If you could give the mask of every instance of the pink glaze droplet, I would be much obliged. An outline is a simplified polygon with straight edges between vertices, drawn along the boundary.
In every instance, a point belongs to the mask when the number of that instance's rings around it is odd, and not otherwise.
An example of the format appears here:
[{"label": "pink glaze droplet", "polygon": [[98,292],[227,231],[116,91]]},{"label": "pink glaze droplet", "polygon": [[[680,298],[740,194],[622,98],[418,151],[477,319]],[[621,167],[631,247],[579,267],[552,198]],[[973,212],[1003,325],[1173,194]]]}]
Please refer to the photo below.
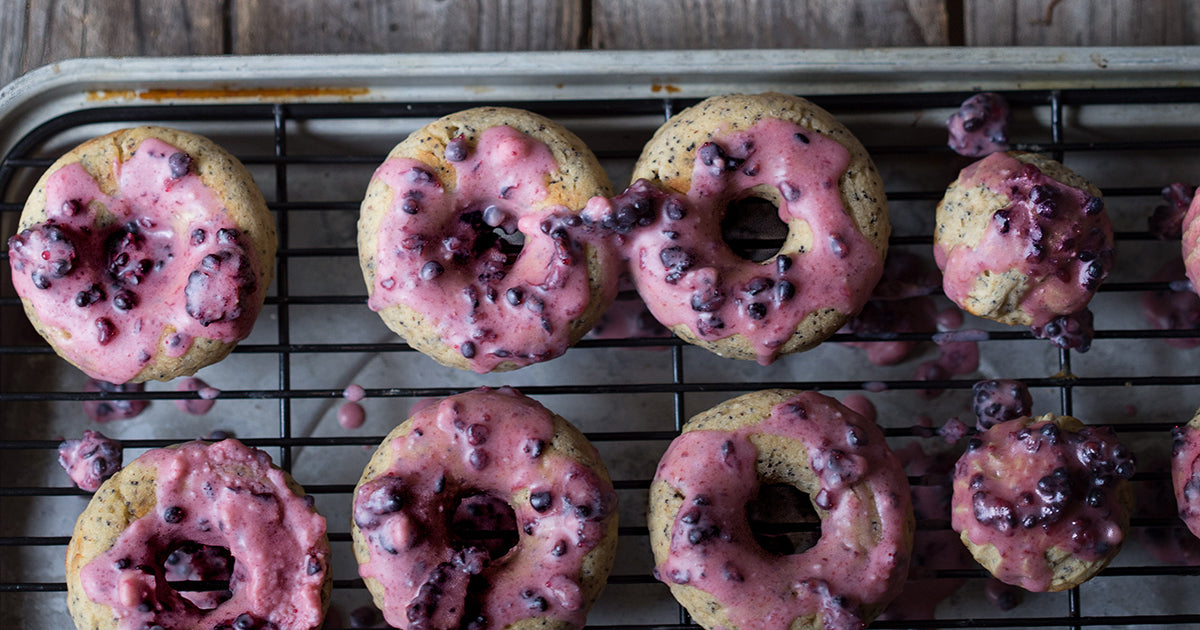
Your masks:
[{"label": "pink glaze droplet", "polygon": [[348,402],[341,405],[338,410],[337,417],[340,426],[347,429],[355,429],[359,428],[365,423],[366,413],[362,406],[355,402]]},{"label": "pink glaze droplet", "polygon": [[[203,415],[209,412],[215,403],[214,399],[220,391],[207,385],[203,380],[193,377],[188,377],[180,381],[176,387],[176,392],[198,392],[199,399],[190,398],[176,400],[175,404],[179,410],[191,415]],[[217,392],[209,397],[205,395],[212,392]]]},{"label": "pink glaze droplet", "polygon": [[209,386],[201,387],[197,392],[200,398],[206,400],[215,400],[220,394],[222,390]]},{"label": "pink glaze droplet", "polygon": [[871,422],[875,422],[877,418],[877,411],[875,405],[866,397],[860,394],[852,394],[842,398],[842,403],[847,407],[859,414]]},{"label": "pink glaze droplet", "polygon": [[[108,422],[113,420],[133,418],[140,414],[149,403],[143,400],[97,400],[83,402],[84,411],[93,422]],[[118,385],[90,378],[82,389],[86,392],[112,392],[116,393],[144,391],[144,384],[124,384]]]},{"label": "pink glaze droplet", "polygon": [[355,403],[360,402],[365,396],[365,392],[364,388],[356,384],[351,384],[344,389],[342,395],[348,401]]}]

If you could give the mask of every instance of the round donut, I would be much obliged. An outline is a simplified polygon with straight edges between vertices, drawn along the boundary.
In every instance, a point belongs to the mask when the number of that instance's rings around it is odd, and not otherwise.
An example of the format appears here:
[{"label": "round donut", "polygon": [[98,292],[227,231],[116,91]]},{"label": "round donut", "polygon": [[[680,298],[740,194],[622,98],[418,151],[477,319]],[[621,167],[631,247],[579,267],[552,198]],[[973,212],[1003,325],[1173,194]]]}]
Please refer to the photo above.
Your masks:
[{"label": "round donut", "polygon": [[1190,205],[1183,219],[1182,253],[1187,277],[1191,283],[1194,291],[1200,293],[1200,194],[1196,194],[1192,198]]},{"label": "round donut", "polygon": [[1010,152],[993,154],[964,168],[937,205],[934,251],[936,263],[943,272],[944,293],[960,307],[972,314],[1006,324],[1044,327],[1053,320],[1083,311],[1112,267],[1115,255],[1113,230],[1098,188],[1056,161],[1035,153]]},{"label": "round donut", "polygon": [[446,366],[481,372],[506,371],[559,356],[586,333],[616,296],[616,258],[609,248],[576,239],[567,228],[580,224],[578,213],[592,196],[612,194],[609,180],[593,154],[574,134],[542,116],[516,109],[483,106],[452,114],[430,123],[396,146],[372,177],[361,208],[358,235],[360,261],[370,297],[368,305],[410,345]]},{"label": "round donut", "polygon": [[[583,627],[587,612],[601,592],[612,565],[617,537],[617,497],[599,455],[581,433],[560,417],[510,388],[480,389],[450,397],[421,410],[390,432],[369,462],[355,490],[352,535],[360,573],[388,623],[398,628],[505,628],[510,630]],[[507,551],[465,538],[449,525],[478,511],[461,509],[469,500],[513,510],[510,519],[486,519],[494,523],[507,521],[517,530],[515,544]],[[466,523],[473,529],[489,529],[488,525]]]},{"label": "round donut", "polygon": [[[881,275],[890,227],[881,178],[863,146],[827,112],[804,99],[780,94],[715,96],[677,114],[655,133],[634,167],[635,184],[612,204],[618,231],[628,231],[631,219],[639,228],[626,235],[630,270],[638,291],[655,317],[683,339],[725,357],[772,362],[778,355],[810,349],[834,333],[863,306]],[[789,226],[785,243],[775,255],[760,263],[740,258],[722,238],[722,222],[732,202],[751,197],[766,199],[778,207],[778,218]]]},{"label": "round donut", "polygon": [[147,126],[120,130],[85,142],[57,160],[38,181],[21,214],[19,233],[8,240],[13,283],[31,323],[59,355],[96,379],[116,383],[169,380],[223,359],[251,331],[272,277],[276,244],[275,225],[260,192],[242,163],[207,138],[174,129]]},{"label": "round donut", "polygon": [[[103,484],[79,518],[67,549],[66,564],[69,609],[78,629],[94,630],[125,628],[261,628],[307,630],[320,627],[330,598],[332,583],[325,519],[315,512],[311,500],[287,473],[273,466],[267,453],[228,439],[217,443],[195,442],[147,451]],[[169,584],[176,579],[228,579],[229,592],[179,592]],[[180,566],[186,558],[191,570]]]},{"label": "round donut", "polygon": [[[767,390],[740,396],[693,417],[665,453],[651,486],[648,521],[656,573],[702,627],[732,630],[752,628],[786,629],[859,628],[872,621],[899,592],[908,570],[914,525],[909,486],[901,465],[887,445],[880,427],[833,399],[814,392]],[[775,556],[758,545],[748,523],[746,506],[763,484],[784,483],[808,494],[821,521],[821,536],[814,546],[797,555]]]},{"label": "round donut", "polygon": [[1073,417],[1048,414],[1036,417],[1022,417],[997,424],[967,441],[967,450],[957,462],[953,484],[952,526],[975,559],[999,580],[1035,592],[1065,590],[1081,584],[1106,567],[1120,549],[1128,529],[1134,495],[1128,480],[1136,470],[1133,456],[1107,428],[1087,427]]},{"label": "round donut", "polygon": [[1173,429],[1173,441],[1171,465],[1173,486],[1179,515],[1193,535],[1200,537],[1200,410],[1187,425]]}]

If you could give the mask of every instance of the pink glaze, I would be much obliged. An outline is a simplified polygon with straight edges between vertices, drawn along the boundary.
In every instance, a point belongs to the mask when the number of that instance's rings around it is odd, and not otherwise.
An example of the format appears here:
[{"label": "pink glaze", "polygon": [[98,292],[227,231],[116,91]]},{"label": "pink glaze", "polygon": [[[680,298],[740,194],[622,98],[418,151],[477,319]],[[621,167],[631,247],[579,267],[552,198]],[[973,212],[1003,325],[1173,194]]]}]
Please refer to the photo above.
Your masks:
[{"label": "pink glaze", "polygon": [[1067,186],[1045,175],[1033,165],[1023,163],[1004,153],[994,153],[962,170],[957,183],[966,188],[982,186],[994,193],[1009,196],[1011,205],[994,213],[986,231],[974,249],[961,244],[946,252],[940,243],[934,246],[935,259],[943,274],[943,287],[947,296],[961,307],[983,273],[1002,274],[1015,270],[1027,277],[1033,286],[1021,299],[1020,306],[1032,319],[1034,326],[1043,326],[1058,316],[1074,314],[1084,309],[1112,266],[1114,253],[1112,226],[1099,198],[1092,197],[1085,191]]},{"label": "pink glaze", "polygon": [[974,95],[964,101],[958,110],[947,121],[949,136],[948,144],[952,150],[961,155],[972,157],[982,157],[995,152],[1008,150],[1007,133],[1009,107],[1004,98],[997,94],[984,92]]},{"label": "pink glaze", "polygon": [[359,402],[365,398],[365,389],[359,385],[355,384],[351,384],[344,388],[342,395],[347,401],[355,403]]},{"label": "pink glaze", "polygon": [[[89,600],[111,607],[121,629],[138,630],[157,624],[166,628],[206,628],[231,626],[239,619],[255,628],[268,624],[281,630],[319,628],[322,618],[321,591],[330,564],[324,518],[311,511],[310,502],[287,489],[283,472],[272,467],[268,454],[231,439],[216,443],[189,442],[175,449],[152,449],[137,460],[156,469],[156,505],[151,512],[131,523],[110,549],[83,566],[80,578]],[[228,549],[235,562],[230,584],[231,596],[212,610],[202,610],[167,585],[164,562],[170,551],[185,543]]]},{"label": "pink glaze", "polygon": [[196,391],[199,399],[180,399],[175,401],[177,408],[191,415],[205,415],[211,410],[215,403],[214,397],[205,397],[203,391],[211,389],[206,382],[198,378],[188,377],[181,380],[176,387],[176,392]]},{"label": "pink glaze", "polygon": [[1200,537],[1200,431],[1187,425],[1173,429],[1173,443],[1171,465],[1172,480],[1179,516],[1195,536]]},{"label": "pink glaze", "polygon": [[968,441],[967,449],[956,465],[951,525],[956,532],[966,532],[974,545],[994,545],[1002,558],[994,573],[999,580],[1039,593],[1050,588],[1053,575],[1044,553],[1054,546],[1084,561],[1098,561],[1123,542],[1121,507],[1112,489],[1135,473],[1132,455],[1107,428],[1084,427],[1078,432],[1064,431],[1049,421],[1025,418],[1001,422]]},{"label": "pink glaze", "polygon": [[[877,251],[857,229],[843,206],[838,180],[849,164],[849,152],[836,141],[783,120],[765,119],[744,132],[720,134],[696,150],[691,187],[686,196],[672,195],[660,203],[665,210],[626,237],[629,267],[640,294],[655,317],[666,326],[685,325],[700,339],[717,340],[739,333],[750,342],[761,364],[771,363],[805,316],[822,309],[835,309],[848,315],[858,312],[882,274],[882,260]],[[729,204],[750,194],[755,186],[767,186],[780,191],[779,219],[790,225],[806,221],[813,234],[813,246],[806,252],[775,256],[759,265],[737,256],[722,237],[721,221]],[[599,210],[590,203],[587,214]]]},{"label": "pink glaze", "polygon": [[[234,343],[248,336],[260,306],[255,299],[258,261],[240,242],[234,222],[227,216],[219,198],[193,172],[179,170],[178,149],[156,138],[145,139],[130,160],[111,164],[118,188],[114,196],[105,195],[80,163],[69,164],[53,173],[46,183],[47,220],[9,239],[13,283],[19,295],[32,301],[42,323],[65,331],[66,340],[59,338],[59,351],[93,378],[121,384],[134,377],[160,350],[175,358],[184,354],[196,336]],[[113,216],[102,225],[97,224],[101,207]]]},{"label": "pink glaze", "polygon": [[366,413],[364,408],[356,402],[346,402],[339,407],[337,414],[337,421],[342,428],[351,429],[355,429],[360,428],[364,424],[366,417]]},{"label": "pink glaze", "polygon": [[842,399],[842,403],[847,407],[864,418],[869,422],[876,423],[877,415],[877,409],[870,399],[860,394],[851,394],[846,396]]},{"label": "pink glaze", "polygon": [[[89,400],[82,403],[85,414],[94,422],[108,422],[114,420],[131,418],[141,414],[150,402],[143,400],[106,399],[104,400]],[[94,379],[88,379],[84,386],[83,391],[88,392],[110,392],[119,393],[144,391],[145,387],[142,383],[133,384],[129,383],[118,385]]]},{"label": "pink glaze", "polygon": [[1200,195],[1195,195],[1183,220],[1182,257],[1185,263],[1187,277],[1191,283],[1193,291],[1200,292],[1196,287],[1200,287],[1200,255],[1196,252],[1200,244]]},{"label": "pink glaze", "polygon": [[[937,325],[940,332],[934,335],[933,339],[939,348],[938,358],[919,364],[915,377],[919,380],[944,380],[956,375],[970,374],[978,369],[979,361],[978,341],[986,340],[987,336],[984,331],[961,331],[956,329],[963,324],[962,311],[953,307],[948,307],[937,314]],[[924,389],[917,392],[922,398],[931,399],[941,395],[946,390],[940,389]]]},{"label": "pink glaze", "polygon": [[[702,430],[689,431],[674,440],[658,466],[655,481],[665,482],[685,497],[671,532],[670,556],[654,569],[663,582],[692,585],[720,601],[731,624],[741,628],[786,629],[796,617],[818,614],[826,629],[862,628],[867,620],[860,617],[860,606],[888,602],[898,593],[909,564],[909,544],[904,529],[911,510],[909,485],[896,457],[887,446],[880,428],[834,400],[809,391],[773,407],[771,415],[756,425],[733,432]],[[806,489],[821,516],[821,536],[814,546],[798,554],[777,557],[756,544],[746,513],[746,503],[758,493],[760,482],[754,466],[758,451],[749,438],[755,434],[777,435],[794,441],[805,450],[820,486]],[[858,493],[866,485],[874,494],[879,515],[879,530],[868,532],[866,509]],[[867,538],[872,535],[880,537],[876,545]]]},{"label": "pink glaze", "polygon": [[[229,581],[232,576],[233,561],[228,549],[223,548],[185,543],[169,553],[164,561],[164,578],[169,583],[184,581]],[[202,590],[200,591],[181,591],[180,595],[202,610],[211,610],[230,598],[233,593],[228,590],[218,591]]]},{"label": "pink glaze", "polygon": [[85,430],[80,440],[66,440],[58,447],[58,460],[60,465],[67,473],[76,486],[85,491],[95,492],[103,482],[122,468],[123,450],[120,442],[109,438],[96,431]]},{"label": "pink glaze", "polygon": [[[385,618],[392,626],[410,628],[503,628],[520,619],[542,617],[565,621],[578,628],[585,623],[586,607],[580,584],[580,562],[602,539],[616,513],[616,495],[611,485],[581,464],[562,455],[543,452],[555,433],[549,410],[509,388],[480,389],[447,398],[411,416],[409,432],[389,443],[395,458],[384,472],[358,487],[354,503],[354,518],[370,550],[370,561],[359,565],[361,576],[378,580],[386,591],[383,604]],[[462,499],[483,494],[508,502],[520,527],[515,547],[499,558],[490,558],[486,547],[460,538],[447,528],[447,514],[453,514]],[[527,489],[530,497],[518,502],[515,497]]]},{"label": "pink glaze", "polygon": [[[559,172],[548,146],[504,125],[483,131],[475,148],[453,166],[457,177],[451,191],[444,190],[427,166],[413,159],[387,159],[373,175],[393,190],[393,206],[384,218],[378,238],[378,261],[369,304],[374,311],[401,304],[419,311],[443,342],[460,351],[476,372],[485,373],[506,361],[522,366],[560,356],[569,345],[569,323],[586,311],[591,299],[584,245],[573,239],[564,226],[579,224],[573,210],[560,206],[534,209],[547,195],[547,181]],[[495,235],[493,228],[523,235],[524,245],[518,249]],[[615,279],[604,291],[609,296],[615,293]]]}]

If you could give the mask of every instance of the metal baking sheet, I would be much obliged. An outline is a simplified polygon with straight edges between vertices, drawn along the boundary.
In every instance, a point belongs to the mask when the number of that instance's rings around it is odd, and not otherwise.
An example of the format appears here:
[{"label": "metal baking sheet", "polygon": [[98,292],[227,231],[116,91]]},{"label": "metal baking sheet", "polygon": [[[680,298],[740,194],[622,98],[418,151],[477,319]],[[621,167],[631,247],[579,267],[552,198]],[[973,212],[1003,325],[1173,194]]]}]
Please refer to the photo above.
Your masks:
[{"label": "metal baking sheet", "polygon": [[[1089,49],[1046,48],[823,51],[606,52],[74,60],[38,70],[0,89],[0,154],[23,153],[0,164],[0,225],[11,235],[27,188],[52,158],[88,137],[137,122],[165,123],[208,135],[247,162],[282,224],[281,275],[252,336],[227,360],[199,374],[223,393],[210,414],[190,417],[175,410],[173,384],[150,384],[151,407],[138,418],[102,425],[101,431],[129,442],[127,461],[152,444],[204,436],[219,428],[263,445],[313,491],[334,535],[337,622],[369,599],[357,576],[347,540],[349,491],[375,443],[421,399],[483,385],[514,385],[576,423],[594,439],[620,487],[622,534],[614,578],[590,618],[592,626],[674,627],[680,612],[665,587],[653,581],[645,527],[645,487],[679,422],[719,401],[766,386],[819,387],[834,396],[866,395],[898,447],[915,440],[932,450],[955,451],[942,438],[921,438],[925,416],[935,428],[951,417],[970,418],[970,383],[981,378],[1022,378],[1033,384],[1036,411],[1070,410],[1089,423],[1114,425],[1146,464],[1137,482],[1148,487],[1165,481],[1151,464],[1169,450],[1168,426],[1186,421],[1200,400],[1194,350],[1177,349],[1148,329],[1139,309],[1142,290],[1165,287],[1151,276],[1179,247],[1148,238],[1144,221],[1164,184],[1200,178],[1200,55],[1195,48]],[[928,334],[914,357],[897,366],[873,366],[861,350],[834,341],[766,367],[719,358],[675,342],[587,341],[557,360],[505,374],[483,376],[449,370],[404,347],[364,305],[365,293],[353,249],[357,205],[370,174],[392,145],[436,115],[478,103],[518,103],[556,118],[594,147],[617,186],[625,184],[639,148],[669,113],[707,95],[774,90],[812,97],[838,115],[871,150],[886,181],[894,225],[893,248],[928,257],[935,200],[967,160],[946,151],[944,121],[966,94],[977,89],[1003,90],[1015,103],[1011,138],[1022,147],[1052,152],[1104,189],[1120,238],[1117,268],[1095,303],[1099,336],[1089,353],[1061,355],[1047,343],[969,316],[965,328],[989,331],[978,370],[941,383],[949,391],[933,399],[921,396],[916,368],[940,353]],[[54,460],[57,441],[91,427],[79,408],[84,376],[54,356],[29,331],[6,278],[0,300],[0,576],[0,627],[70,627],[61,590],[64,542],[87,497],[73,490]],[[937,617],[960,628],[1018,624],[1152,627],[1200,622],[1200,606],[1185,595],[1195,570],[1164,565],[1147,553],[1138,530],[1108,572],[1072,593],[1028,595],[1016,610],[1001,613],[985,597],[986,576],[973,565],[945,575],[966,577],[965,586],[937,609]],[[368,388],[366,426],[342,430],[335,419],[342,389],[353,382]],[[1138,529],[1170,521],[1148,510],[1137,515]],[[880,622],[875,627],[906,627],[902,621]]]}]

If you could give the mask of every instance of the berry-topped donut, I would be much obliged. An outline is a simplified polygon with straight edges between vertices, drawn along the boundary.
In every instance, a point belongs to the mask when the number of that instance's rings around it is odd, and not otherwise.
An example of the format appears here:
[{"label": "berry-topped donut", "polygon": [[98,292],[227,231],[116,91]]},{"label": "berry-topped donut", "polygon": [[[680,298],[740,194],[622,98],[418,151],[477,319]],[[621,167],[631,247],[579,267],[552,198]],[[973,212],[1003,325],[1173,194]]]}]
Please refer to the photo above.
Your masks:
[{"label": "berry-topped donut", "polygon": [[362,204],[358,239],[360,260],[370,296],[369,306],[412,346],[447,366],[482,372],[508,370],[557,357],[587,332],[615,297],[617,276],[611,251],[577,240],[567,228],[579,225],[578,213],[592,196],[610,194],[610,183],[594,156],[576,136],[544,117],[511,108],[483,107],[452,114],[426,125],[398,145],[374,174]]},{"label": "berry-topped donut", "polygon": [[1106,567],[1120,549],[1128,529],[1133,496],[1129,480],[1136,470],[1133,456],[1107,428],[1087,427],[1073,417],[1048,414],[1037,417],[1022,417],[997,424],[967,441],[967,449],[956,465],[953,488],[952,526],[977,561],[1003,582],[1037,592],[1065,590],[1081,584]]},{"label": "berry-topped donut", "polygon": [[[704,628],[781,630],[862,628],[874,618],[900,590],[908,570],[914,525],[909,486],[900,463],[887,445],[880,427],[831,398],[812,392],[769,390],[740,396],[693,417],[663,455],[650,489],[649,527],[656,574]],[[779,556],[761,547],[751,529],[746,506],[764,484],[788,484],[808,494],[821,521],[820,537],[812,547],[798,554]]]},{"label": "berry-topped donut", "polygon": [[962,170],[937,207],[934,254],[943,275],[944,293],[960,307],[978,316],[1013,325],[1031,325],[1038,336],[1049,338],[1058,346],[1085,349],[1090,342],[1091,316],[1082,314],[1114,262],[1114,235],[1098,188],[1055,161],[1034,153],[994,153]]},{"label": "berry-topped donut", "polygon": [[[410,630],[452,628],[473,629],[582,628],[587,612],[602,590],[613,560],[617,531],[616,495],[598,453],[572,425],[513,389],[480,389],[450,397],[424,408],[393,430],[372,457],[355,489],[352,532],[360,572],[389,625]],[[516,532],[495,531],[491,541],[469,534],[514,523]],[[515,544],[493,544],[507,534],[515,534]]]},{"label": "berry-topped donut", "polygon": [[1200,412],[1197,413],[1188,424],[1173,430],[1173,442],[1171,466],[1174,491],[1179,516],[1195,536],[1200,537]]},{"label": "berry-topped donut", "polygon": [[8,240],[13,282],[31,322],[58,354],[94,378],[114,383],[166,380],[193,372],[226,356],[252,329],[272,276],[276,239],[273,220],[257,187],[241,163],[205,137],[157,126],[120,130],[84,143],[57,160],[37,183],[22,212],[19,233]]},{"label": "berry-topped donut", "polygon": [[[635,186],[612,202],[610,223],[624,232],[630,271],[642,298],[656,318],[682,338],[723,356],[769,363],[779,355],[809,349],[837,331],[864,304],[881,275],[890,229],[881,179],[862,145],[827,112],[803,99],[779,94],[712,97],[670,119],[646,146],[634,169]],[[759,264],[739,257],[722,238],[722,223],[731,203],[750,197],[762,198],[777,206],[779,219],[788,225],[788,236],[777,253]]]},{"label": "berry-topped donut", "polygon": [[[261,630],[311,630],[320,627],[331,594],[332,580],[325,519],[314,511],[312,501],[286,472],[274,467],[266,453],[229,439],[216,443],[194,442],[146,452],[104,483],[79,518],[66,555],[68,607],[80,630],[123,630],[201,628]],[[173,586],[173,582],[196,579],[228,582],[228,589],[200,590]]]},{"label": "berry-topped donut", "polygon": [[1182,225],[1182,254],[1185,264],[1186,274],[1192,285],[1194,291],[1200,294],[1200,194],[1196,194],[1192,198],[1190,205],[1184,217]]}]

